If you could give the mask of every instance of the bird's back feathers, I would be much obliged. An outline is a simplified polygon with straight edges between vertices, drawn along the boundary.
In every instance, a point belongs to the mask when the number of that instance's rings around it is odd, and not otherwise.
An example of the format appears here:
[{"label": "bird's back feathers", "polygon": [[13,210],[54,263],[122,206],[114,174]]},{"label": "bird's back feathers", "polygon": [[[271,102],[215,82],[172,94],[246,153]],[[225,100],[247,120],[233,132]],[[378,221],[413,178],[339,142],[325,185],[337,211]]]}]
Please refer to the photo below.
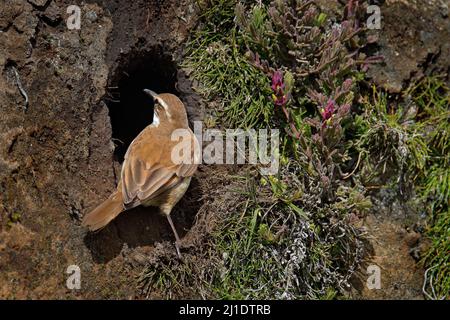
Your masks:
[{"label": "bird's back feathers", "polygon": [[121,190],[125,207],[131,208],[153,199],[162,193],[167,192],[181,183],[185,178],[190,177],[194,174],[198,166],[197,162],[198,154],[200,149],[198,141],[192,131],[188,127],[186,132],[189,133],[191,152],[188,163],[175,164],[171,158],[171,153],[173,149],[178,142],[171,140],[171,134],[175,128],[169,126],[165,128],[154,128],[149,126],[140,133],[130,146],[126,154],[121,173]]},{"label": "bird's back feathers", "polygon": [[[185,107],[178,97],[171,94],[161,94],[157,96],[165,111],[160,111],[159,125],[149,125],[134,139],[127,150],[121,172],[121,178],[116,192],[111,195],[108,199],[83,218],[83,225],[94,231],[104,227],[123,211],[142,204],[157,205],[165,208],[165,213],[169,214],[171,209],[183,195],[189,184],[190,178],[196,171],[200,154],[200,146],[194,134],[189,128]],[[173,132],[178,129],[186,129],[187,137],[191,143],[191,152],[187,163],[174,163],[171,158],[173,149],[179,142],[171,139]]]}]

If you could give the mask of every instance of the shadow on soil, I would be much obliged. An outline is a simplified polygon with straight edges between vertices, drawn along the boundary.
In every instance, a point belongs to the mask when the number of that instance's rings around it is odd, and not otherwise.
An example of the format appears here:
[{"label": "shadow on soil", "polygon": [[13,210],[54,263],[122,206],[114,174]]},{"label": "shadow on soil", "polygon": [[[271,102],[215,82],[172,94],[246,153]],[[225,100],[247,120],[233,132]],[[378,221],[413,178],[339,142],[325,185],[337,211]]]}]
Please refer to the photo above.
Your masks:
[{"label": "shadow on soil", "polygon": [[[154,207],[144,207],[140,206],[122,213],[113,221],[103,229],[97,232],[91,232],[87,233],[84,239],[84,243],[91,253],[93,258],[96,263],[106,263],[118,256],[125,245],[129,248],[144,247],[153,246],[156,242],[169,241],[175,241],[174,236],[166,218],[159,213],[159,209]],[[201,195],[197,178],[193,178],[190,187],[185,196],[172,211],[173,220],[181,240],[195,223],[196,214],[201,206]]]}]

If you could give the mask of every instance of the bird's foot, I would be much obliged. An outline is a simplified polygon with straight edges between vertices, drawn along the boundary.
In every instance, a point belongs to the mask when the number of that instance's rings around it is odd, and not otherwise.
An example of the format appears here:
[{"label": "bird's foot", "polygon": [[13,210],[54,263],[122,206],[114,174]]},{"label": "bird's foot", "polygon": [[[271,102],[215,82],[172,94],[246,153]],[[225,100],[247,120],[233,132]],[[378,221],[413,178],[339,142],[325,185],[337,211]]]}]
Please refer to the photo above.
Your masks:
[{"label": "bird's foot", "polygon": [[172,220],[170,216],[170,214],[166,215],[168,221],[171,227],[175,237],[176,241],[175,240],[175,245],[178,257],[181,261],[182,258],[179,243],[180,245],[180,241],[181,242],[179,237]]},{"label": "bird's foot", "polygon": [[180,249],[179,241],[175,241],[175,246],[177,253],[178,258],[181,260],[182,260],[182,257]]}]

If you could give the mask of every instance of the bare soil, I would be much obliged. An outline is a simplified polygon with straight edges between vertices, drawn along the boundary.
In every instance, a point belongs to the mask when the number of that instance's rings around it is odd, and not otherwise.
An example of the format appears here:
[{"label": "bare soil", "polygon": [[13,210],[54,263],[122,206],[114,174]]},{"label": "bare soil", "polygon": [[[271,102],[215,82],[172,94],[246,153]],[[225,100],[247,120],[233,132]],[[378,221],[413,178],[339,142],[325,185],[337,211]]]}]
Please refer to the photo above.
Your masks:
[{"label": "bare soil", "polygon": [[[129,254],[135,248],[152,248],[156,242],[172,241],[171,231],[166,222],[152,209],[139,208],[123,214],[112,224],[97,234],[88,234],[80,226],[80,218],[109,195],[116,185],[116,172],[124,152],[134,136],[152,121],[152,105],[139,95],[142,88],[148,86],[157,91],[178,93],[187,104],[191,117],[196,116],[198,107],[182,74],[178,72],[178,56],[193,20],[193,6],[184,1],[88,1],[84,4],[78,1],[82,14],[81,30],[68,30],[66,8],[75,1],[7,0],[0,5],[0,100],[1,104],[0,125],[0,231],[0,297],[21,299],[58,298],[137,298],[136,276],[141,270],[131,267]],[[183,236],[193,223],[198,207],[195,200],[199,195],[190,197],[191,201],[180,204],[184,208],[174,219]],[[66,289],[66,268],[73,263],[81,267],[83,288],[77,292]],[[19,78],[29,98],[29,105],[25,111],[24,99],[19,90],[14,70],[18,71]]]},{"label": "bare soil", "polygon": [[[80,225],[80,218],[109,195],[116,186],[118,170],[127,146],[140,130],[151,122],[152,104],[139,93],[143,87],[176,93],[185,101],[191,121],[202,117],[202,103],[192,91],[192,86],[180,67],[181,52],[196,19],[195,6],[188,0],[165,1],[161,0],[91,0],[82,2],[74,0],[4,0],[0,6],[0,285],[0,298],[17,299],[103,299],[125,299],[144,298],[138,288],[137,277],[141,271],[139,258],[165,242],[164,250],[171,248],[172,234],[165,220],[152,209],[137,208],[122,215],[101,232],[89,235]],[[378,33],[380,41],[370,49],[386,56],[386,63],[370,71],[375,82],[396,93],[416,76],[433,71],[449,71],[450,21],[438,2],[387,1],[383,6],[383,30]],[[367,219],[367,227],[372,238],[375,253],[373,259],[385,272],[384,282],[389,289],[379,293],[360,288],[356,295],[362,298],[421,298],[420,292],[422,272],[411,255],[410,230],[419,216],[414,212],[414,219],[392,218],[388,210],[382,215],[375,214]],[[187,246],[195,242],[197,213],[214,209],[212,196],[219,196],[225,189],[215,168],[201,167],[186,197],[176,208],[175,223]],[[67,290],[66,285],[66,268],[74,263],[82,269],[82,290]],[[77,2],[82,12],[81,30],[68,30],[66,8]],[[18,78],[29,99],[27,109],[18,85]]]}]

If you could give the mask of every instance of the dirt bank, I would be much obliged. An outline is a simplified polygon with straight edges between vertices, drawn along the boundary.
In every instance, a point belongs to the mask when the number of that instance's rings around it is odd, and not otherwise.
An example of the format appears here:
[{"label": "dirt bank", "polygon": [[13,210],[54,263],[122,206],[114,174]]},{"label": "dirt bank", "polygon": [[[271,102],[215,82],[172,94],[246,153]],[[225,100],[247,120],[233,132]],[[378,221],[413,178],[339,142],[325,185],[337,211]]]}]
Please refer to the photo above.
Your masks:
[{"label": "dirt bank", "polygon": [[[161,218],[143,209],[137,209],[124,215],[98,235],[88,235],[80,226],[80,217],[95,206],[114,189],[116,181],[115,169],[119,166],[121,155],[134,135],[151,122],[152,104],[133,95],[144,85],[160,91],[178,92],[189,104],[190,111],[196,108],[192,97],[184,92],[189,86],[184,84],[182,75],[177,72],[178,55],[192,21],[193,7],[182,1],[132,1],[92,1],[80,6],[82,15],[81,30],[68,30],[66,9],[73,1],[9,0],[1,4],[0,27],[0,100],[1,104],[0,137],[1,142],[0,165],[0,298],[136,298],[135,275],[140,271],[129,267],[129,252],[136,247],[151,247],[156,242],[171,240],[170,229]],[[82,289],[77,291],[66,290],[66,267],[72,264],[79,265],[82,271]],[[188,230],[193,221],[196,208],[192,206],[176,217],[178,228]],[[27,110],[18,85],[18,79],[29,99]]]}]

